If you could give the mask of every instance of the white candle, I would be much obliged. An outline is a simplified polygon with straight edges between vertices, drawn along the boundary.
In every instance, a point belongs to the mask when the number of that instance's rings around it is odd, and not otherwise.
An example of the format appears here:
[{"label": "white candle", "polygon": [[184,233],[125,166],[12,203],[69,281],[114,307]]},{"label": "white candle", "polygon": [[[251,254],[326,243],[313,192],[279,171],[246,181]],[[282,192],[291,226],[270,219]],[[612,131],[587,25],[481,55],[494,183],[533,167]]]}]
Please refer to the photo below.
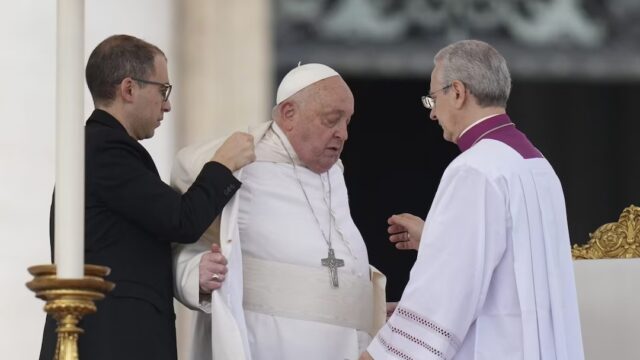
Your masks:
[{"label": "white candle", "polygon": [[82,278],[84,274],[84,123],[83,105],[84,85],[84,0],[57,0],[57,68],[56,91],[56,164],[55,207],[55,260],[58,278]]}]

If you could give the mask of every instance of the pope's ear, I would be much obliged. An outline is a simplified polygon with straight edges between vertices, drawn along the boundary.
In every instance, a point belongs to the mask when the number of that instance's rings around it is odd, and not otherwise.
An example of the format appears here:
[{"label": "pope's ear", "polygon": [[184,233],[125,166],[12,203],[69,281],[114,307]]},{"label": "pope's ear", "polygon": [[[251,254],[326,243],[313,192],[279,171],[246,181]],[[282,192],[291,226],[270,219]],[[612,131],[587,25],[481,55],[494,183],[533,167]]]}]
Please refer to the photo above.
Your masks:
[{"label": "pope's ear", "polygon": [[289,131],[293,128],[294,124],[295,116],[297,110],[296,108],[296,104],[290,101],[285,101],[279,105],[278,110],[279,119],[281,119],[281,124],[280,124],[284,131]]}]

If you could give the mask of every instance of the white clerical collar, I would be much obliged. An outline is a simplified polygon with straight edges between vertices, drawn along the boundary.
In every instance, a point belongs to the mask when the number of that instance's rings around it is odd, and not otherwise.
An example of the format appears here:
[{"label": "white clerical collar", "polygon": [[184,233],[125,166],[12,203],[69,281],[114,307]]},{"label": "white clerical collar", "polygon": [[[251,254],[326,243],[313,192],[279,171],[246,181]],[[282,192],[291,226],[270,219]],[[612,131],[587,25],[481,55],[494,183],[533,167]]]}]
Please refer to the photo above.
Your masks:
[{"label": "white clerical collar", "polygon": [[264,161],[282,163],[290,163],[291,161],[288,154],[290,154],[296,165],[306,167],[301,161],[293,147],[284,132],[276,122],[272,121],[270,128],[265,134],[256,147],[256,161]]},{"label": "white clerical collar", "polygon": [[499,113],[495,113],[484,117],[474,122],[463,130],[460,134],[459,133],[458,139],[460,139],[464,133],[468,131],[469,129],[482,122],[488,119],[497,115],[499,115]]}]

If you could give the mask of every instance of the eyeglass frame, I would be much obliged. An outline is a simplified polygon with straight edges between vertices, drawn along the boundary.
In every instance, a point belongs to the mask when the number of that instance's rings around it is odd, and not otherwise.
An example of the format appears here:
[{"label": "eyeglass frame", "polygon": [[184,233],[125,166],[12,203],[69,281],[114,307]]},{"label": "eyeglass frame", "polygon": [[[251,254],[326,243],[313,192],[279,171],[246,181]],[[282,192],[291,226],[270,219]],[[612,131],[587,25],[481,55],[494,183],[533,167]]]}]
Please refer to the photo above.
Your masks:
[{"label": "eyeglass frame", "polygon": [[424,96],[421,97],[422,103],[424,107],[430,110],[432,110],[435,106],[435,98],[433,98],[433,94],[447,89],[453,86],[453,83],[450,84],[445,86],[439,89],[433,91]]},{"label": "eyeglass frame", "polygon": [[163,95],[163,102],[164,102],[168,101],[172,88],[173,85],[169,83],[164,83],[158,82],[142,79],[131,77],[132,80],[143,83],[157,85],[161,87],[161,95]]}]

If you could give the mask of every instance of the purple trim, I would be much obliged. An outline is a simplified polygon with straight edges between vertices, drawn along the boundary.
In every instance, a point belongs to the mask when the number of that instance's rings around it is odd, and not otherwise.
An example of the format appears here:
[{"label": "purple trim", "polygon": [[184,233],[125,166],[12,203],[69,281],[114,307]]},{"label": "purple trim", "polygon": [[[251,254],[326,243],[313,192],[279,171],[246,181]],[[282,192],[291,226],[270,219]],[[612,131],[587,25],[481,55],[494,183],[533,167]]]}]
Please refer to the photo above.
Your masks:
[{"label": "purple trim", "polygon": [[457,144],[462,153],[472,147],[474,143],[483,139],[491,139],[499,141],[509,146],[519,153],[524,159],[539,158],[543,158],[542,153],[536,148],[533,145],[524,134],[515,127],[507,114],[500,114],[489,118],[475,125],[468,130],[458,139]]}]

